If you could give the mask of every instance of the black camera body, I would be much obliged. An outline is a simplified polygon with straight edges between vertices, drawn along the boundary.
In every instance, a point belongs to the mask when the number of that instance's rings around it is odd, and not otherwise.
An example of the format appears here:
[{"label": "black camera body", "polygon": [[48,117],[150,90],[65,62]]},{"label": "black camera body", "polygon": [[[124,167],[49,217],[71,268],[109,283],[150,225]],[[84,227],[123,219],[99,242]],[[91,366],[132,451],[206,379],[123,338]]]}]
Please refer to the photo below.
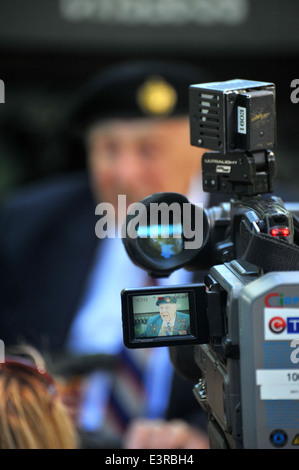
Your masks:
[{"label": "black camera body", "polygon": [[[211,448],[299,448],[298,418],[299,414],[299,250],[298,245],[299,224],[295,216],[281,199],[274,196],[267,198],[265,194],[272,192],[275,175],[275,160],[273,150],[276,140],[275,86],[269,83],[240,80],[194,85],[190,86],[190,114],[191,144],[212,150],[203,155],[203,187],[205,191],[234,195],[231,201],[209,209],[192,205],[187,218],[184,210],[189,201],[184,196],[174,193],[159,193],[143,200],[146,214],[141,223],[136,221],[134,210],[127,216],[126,225],[136,224],[136,237],[123,239],[126,249],[133,262],[142,267],[153,277],[166,276],[179,267],[206,272],[204,282],[186,286],[123,290],[122,297],[124,343],[128,347],[170,346],[172,360],[178,371],[190,377],[195,384],[194,395],[206,412]],[[175,209],[168,212],[168,223],[161,215],[155,237],[149,238],[143,234],[149,234],[151,204],[165,201]],[[193,240],[201,230],[201,244],[187,249],[187,243]],[[189,356],[180,346],[189,347]],[[162,229],[166,224],[168,229],[167,237]],[[290,207],[298,212],[298,204]]]}]

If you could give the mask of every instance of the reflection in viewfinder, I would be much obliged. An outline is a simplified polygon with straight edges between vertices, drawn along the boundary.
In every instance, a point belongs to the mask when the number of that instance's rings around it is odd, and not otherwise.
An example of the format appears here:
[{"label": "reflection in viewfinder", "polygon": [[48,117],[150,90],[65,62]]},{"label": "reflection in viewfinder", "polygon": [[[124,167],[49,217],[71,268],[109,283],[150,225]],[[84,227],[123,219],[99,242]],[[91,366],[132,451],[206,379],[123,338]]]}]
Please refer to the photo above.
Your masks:
[{"label": "reflection in viewfinder", "polygon": [[183,249],[182,226],[181,224],[172,225],[170,224],[166,226],[162,225],[157,225],[149,227],[140,226],[138,229],[138,235],[141,239],[141,242],[144,252],[152,256],[158,256],[167,259],[174,255],[181,253]]}]

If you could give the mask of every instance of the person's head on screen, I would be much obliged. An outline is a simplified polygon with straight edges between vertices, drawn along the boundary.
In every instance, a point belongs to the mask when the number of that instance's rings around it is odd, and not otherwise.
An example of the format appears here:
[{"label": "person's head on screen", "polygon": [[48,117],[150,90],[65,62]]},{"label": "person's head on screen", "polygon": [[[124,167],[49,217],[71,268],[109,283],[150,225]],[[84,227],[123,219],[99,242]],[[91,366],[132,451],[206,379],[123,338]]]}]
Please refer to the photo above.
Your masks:
[{"label": "person's head on screen", "polygon": [[96,77],[86,89],[73,114],[72,119],[74,128],[85,132],[88,166],[92,187],[98,200],[112,203],[117,209],[118,195],[126,195],[127,206],[138,201],[155,192],[173,191],[186,194],[194,177],[200,172],[203,150],[190,146],[190,138],[188,108],[189,84],[207,81],[204,72],[188,65],[170,62],[145,61],[124,64],[113,67]]},{"label": "person's head on screen", "polygon": [[159,312],[162,319],[164,321],[168,323],[173,321],[176,315],[177,307],[177,302],[175,297],[165,296],[163,297],[159,297],[156,303],[156,304],[159,308]]},{"label": "person's head on screen", "polygon": [[15,354],[5,357],[5,362],[0,364],[0,449],[77,449],[77,438],[74,424],[67,407],[63,401],[58,382],[46,371],[45,366],[38,353],[31,348],[28,356],[28,347],[25,355]]}]

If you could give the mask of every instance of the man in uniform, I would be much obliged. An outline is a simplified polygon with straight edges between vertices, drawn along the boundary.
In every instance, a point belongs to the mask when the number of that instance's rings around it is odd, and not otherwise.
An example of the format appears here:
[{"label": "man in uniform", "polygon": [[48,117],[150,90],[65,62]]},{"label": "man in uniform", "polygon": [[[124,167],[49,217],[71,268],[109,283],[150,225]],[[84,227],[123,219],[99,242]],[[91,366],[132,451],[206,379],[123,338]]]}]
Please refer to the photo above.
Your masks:
[{"label": "man in uniform", "polygon": [[159,308],[159,314],[152,317],[148,320],[146,329],[145,333],[145,337],[165,336],[182,335],[186,335],[190,333],[190,319],[189,315],[177,311],[177,298],[168,296],[158,297],[156,304]]},{"label": "man in uniform", "polygon": [[[70,130],[85,141],[87,158],[87,173],[58,177],[55,181],[39,182],[32,188],[27,188],[3,205],[0,216],[0,300],[1,304],[0,321],[1,338],[7,346],[20,342],[30,343],[50,357],[74,357],[77,365],[78,358],[99,356],[99,361],[90,374],[85,373],[82,401],[78,421],[78,427],[89,435],[102,436],[107,428],[107,411],[114,391],[113,401],[119,415],[112,424],[113,436],[121,435],[135,416],[145,415],[152,419],[151,427],[159,417],[159,429],[164,429],[165,419],[177,418],[184,421],[182,439],[168,440],[166,446],[181,445],[196,435],[196,447],[207,447],[206,436],[200,431],[204,419],[191,391],[192,387],[174,375],[167,349],[159,348],[144,357],[141,351],[132,351],[131,362],[138,361],[149,398],[144,406],[136,409],[137,400],[127,398],[132,395],[123,391],[128,385],[117,386],[109,364],[130,353],[123,348],[120,305],[120,292],[125,287],[140,287],[150,284],[150,279],[146,273],[132,264],[124,250],[121,239],[111,234],[100,240],[95,234],[97,204],[104,201],[113,205],[116,219],[122,221],[128,206],[155,192],[174,191],[188,195],[191,201],[207,203],[207,196],[202,192],[200,172],[203,149],[191,148],[189,140],[188,103],[188,87],[191,83],[208,81],[204,73],[186,65],[150,61],[117,66],[102,73],[88,85],[78,99],[70,120]],[[192,282],[192,275],[181,269],[167,279],[160,280],[162,286]],[[149,441],[148,437],[143,441],[129,440],[126,445],[146,446]],[[180,387],[191,399],[181,400],[176,392]],[[127,206],[119,208],[119,195],[125,195]],[[160,372],[150,367],[151,363],[158,364]],[[168,413],[166,407],[170,404],[175,412]],[[133,406],[124,412],[121,405]],[[142,429],[151,429],[146,421]],[[103,440],[101,446],[107,446],[107,439]],[[100,361],[110,357],[111,362]],[[181,386],[171,386],[176,381]]]}]

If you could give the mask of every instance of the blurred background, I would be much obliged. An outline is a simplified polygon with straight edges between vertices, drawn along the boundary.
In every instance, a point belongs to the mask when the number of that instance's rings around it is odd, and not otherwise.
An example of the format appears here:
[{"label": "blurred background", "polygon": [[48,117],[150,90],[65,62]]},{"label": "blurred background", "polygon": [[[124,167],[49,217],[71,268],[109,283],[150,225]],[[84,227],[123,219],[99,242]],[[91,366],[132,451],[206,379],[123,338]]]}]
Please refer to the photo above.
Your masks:
[{"label": "blurred background", "polygon": [[0,197],[26,184],[53,175],[85,168],[84,152],[69,141],[65,133],[65,118],[78,90],[87,80],[104,67],[128,59],[158,58],[185,60],[208,69],[215,80],[241,78],[275,82],[277,90],[277,110],[278,144],[276,152],[279,180],[297,185],[298,164],[299,105],[291,102],[291,84],[298,70],[299,48],[299,30],[298,25],[299,1],[293,0],[195,0],[1,0],[0,31],[0,52],[1,58],[0,77],[5,85],[5,103],[0,103]]}]

